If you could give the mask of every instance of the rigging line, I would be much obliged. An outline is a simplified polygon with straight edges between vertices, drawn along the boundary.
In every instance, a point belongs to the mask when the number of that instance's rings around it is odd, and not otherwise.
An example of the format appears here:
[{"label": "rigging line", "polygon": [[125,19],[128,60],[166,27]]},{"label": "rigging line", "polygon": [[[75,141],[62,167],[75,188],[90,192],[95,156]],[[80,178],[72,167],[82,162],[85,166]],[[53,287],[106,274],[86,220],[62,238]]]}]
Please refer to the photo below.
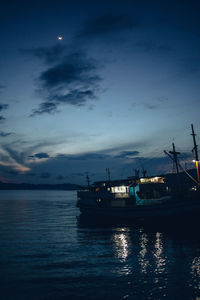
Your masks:
[{"label": "rigging line", "polygon": [[199,185],[198,181],[195,180],[183,167],[178,163],[179,166],[190,178],[191,179],[198,185]]},{"label": "rigging line", "polygon": [[[190,178],[192,180],[199,186],[199,182],[194,179],[182,166],[178,161],[178,165],[182,171],[184,171]],[[168,153],[164,151],[165,155],[166,154],[170,157],[173,162],[175,162],[174,158],[172,157],[168,154],[167,154]]]}]

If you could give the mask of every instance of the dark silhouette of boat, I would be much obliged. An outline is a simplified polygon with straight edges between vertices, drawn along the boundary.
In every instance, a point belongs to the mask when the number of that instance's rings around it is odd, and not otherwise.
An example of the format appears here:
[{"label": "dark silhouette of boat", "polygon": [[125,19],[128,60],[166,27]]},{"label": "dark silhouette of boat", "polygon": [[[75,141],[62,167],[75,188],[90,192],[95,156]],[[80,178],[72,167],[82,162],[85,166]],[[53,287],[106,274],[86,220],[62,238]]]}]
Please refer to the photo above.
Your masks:
[{"label": "dark silhouette of boat", "polygon": [[167,183],[165,176],[145,177],[141,178],[135,177],[123,180],[110,181],[110,172],[108,172],[109,177],[108,181],[95,182],[94,184],[90,185],[89,179],[87,174],[88,187],[83,187],[77,191],[77,205],[80,209],[81,213],[94,218],[98,217],[103,218],[122,218],[126,219],[163,217],[178,216],[192,216],[200,214],[200,194],[199,165],[197,148],[194,131],[192,126],[192,131],[197,171],[197,179],[193,178],[186,170],[182,170],[193,180],[194,184],[189,187],[181,183],[180,176],[180,169],[181,167],[178,158],[179,152],[176,151],[174,143],[172,144],[173,150],[169,152],[164,151],[172,160],[176,167],[177,174],[174,186]]}]

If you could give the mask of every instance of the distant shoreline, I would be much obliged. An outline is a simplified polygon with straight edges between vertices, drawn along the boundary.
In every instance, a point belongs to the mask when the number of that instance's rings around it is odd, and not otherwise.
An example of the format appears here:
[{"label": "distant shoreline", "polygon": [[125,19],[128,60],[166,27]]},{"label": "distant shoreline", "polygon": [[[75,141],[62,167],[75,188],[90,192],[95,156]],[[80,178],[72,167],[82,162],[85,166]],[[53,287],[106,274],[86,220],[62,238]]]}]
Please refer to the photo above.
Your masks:
[{"label": "distant shoreline", "polygon": [[53,185],[49,184],[29,184],[23,183],[19,184],[11,183],[4,183],[0,182],[0,191],[3,190],[65,190],[69,191],[76,190],[78,189],[79,185],[67,183],[68,184],[57,184]]},{"label": "distant shoreline", "polygon": [[[79,189],[81,185],[69,183],[57,184],[38,184],[18,183],[6,183],[0,182],[0,191],[3,190],[64,190],[71,191]],[[188,188],[193,187],[194,183],[184,172],[180,172],[178,177],[176,173],[171,173],[159,175],[156,176],[162,176],[166,178],[166,182],[169,186],[174,187],[172,186],[177,186],[178,182],[177,181],[179,177],[181,184],[184,188]],[[189,169],[191,170],[187,170],[187,171],[192,177],[196,178],[196,170],[194,169]]]},{"label": "distant shoreline", "polygon": [[28,190],[32,191],[36,190],[34,191],[46,191],[44,190],[48,191],[46,190],[51,191],[75,191],[78,189],[53,189],[43,188],[45,189],[41,188],[31,188],[33,189],[29,188],[31,189],[19,188],[2,188],[4,189],[0,189],[0,193],[2,191],[28,191]]}]

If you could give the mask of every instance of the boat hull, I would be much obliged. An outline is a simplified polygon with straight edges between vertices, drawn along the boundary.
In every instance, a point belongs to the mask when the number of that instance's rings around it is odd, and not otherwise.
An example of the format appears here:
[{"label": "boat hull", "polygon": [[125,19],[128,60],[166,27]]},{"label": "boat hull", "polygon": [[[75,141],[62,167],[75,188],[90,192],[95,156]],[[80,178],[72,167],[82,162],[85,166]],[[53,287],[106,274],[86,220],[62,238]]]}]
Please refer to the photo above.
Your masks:
[{"label": "boat hull", "polygon": [[80,205],[80,210],[82,214],[92,217],[109,218],[118,218],[129,219],[162,217],[179,216],[187,216],[200,215],[200,199],[191,200],[189,201],[170,201],[170,203],[166,203],[151,205],[137,206],[137,205],[130,207],[104,207],[98,206]]}]

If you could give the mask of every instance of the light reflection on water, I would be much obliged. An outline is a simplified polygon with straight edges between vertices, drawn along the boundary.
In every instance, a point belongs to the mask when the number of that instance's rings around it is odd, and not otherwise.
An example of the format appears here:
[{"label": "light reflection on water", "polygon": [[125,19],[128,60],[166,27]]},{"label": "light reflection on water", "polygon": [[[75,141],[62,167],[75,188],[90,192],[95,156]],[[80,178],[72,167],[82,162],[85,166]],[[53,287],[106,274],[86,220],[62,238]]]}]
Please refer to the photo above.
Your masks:
[{"label": "light reflection on water", "polygon": [[158,232],[156,234],[155,249],[154,254],[156,262],[156,267],[155,272],[158,273],[163,273],[165,271],[166,257],[163,256],[163,249],[162,234]]},{"label": "light reflection on water", "polygon": [[129,229],[127,228],[119,228],[121,229],[117,229],[117,232],[113,234],[113,238],[114,246],[116,254],[116,256],[124,261],[125,261],[127,257],[129,254],[129,247],[130,239],[128,235],[129,231]]},{"label": "light reflection on water", "polygon": [[[150,299],[154,300],[163,299],[192,299],[199,300],[200,294],[200,245],[198,227],[191,227],[182,225],[178,229],[177,222],[173,225],[167,223],[163,227],[159,223],[151,224],[139,223],[106,224],[102,219],[99,223],[77,218],[79,211],[76,207],[76,192],[58,191],[18,191],[12,193],[8,191],[0,193],[0,282],[2,286],[0,299],[28,299],[32,300],[39,299],[81,299],[94,300],[107,299],[111,300],[126,299]],[[3,290],[7,297],[2,297]]]},{"label": "light reflection on water", "polygon": [[128,255],[130,255],[130,253],[131,245],[128,244],[132,243],[130,241],[129,232],[129,228],[117,228],[115,233],[114,233],[112,237],[114,250],[115,251],[115,255],[119,260],[122,264],[121,264],[116,268],[115,272],[121,275],[127,275],[131,273],[133,271],[132,270],[131,266],[127,263],[126,262]]},{"label": "light reflection on water", "polygon": [[[199,295],[200,293],[200,257],[195,257],[192,261],[191,266],[191,268],[192,282],[193,280],[192,284],[190,284],[190,286],[192,285],[195,286],[196,291],[197,290],[199,290]],[[200,297],[197,297],[196,300],[200,300]]]},{"label": "light reflection on water", "polygon": [[200,257],[195,257],[192,261],[191,270],[193,275],[198,275],[200,278]]},{"label": "light reflection on water", "polygon": [[140,242],[141,250],[139,252],[139,258],[138,256],[140,267],[141,265],[141,272],[143,273],[147,273],[147,268],[149,264],[149,262],[147,254],[147,247],[148,241],[147,234],[143,233],[142,233],[140,237]]}]

